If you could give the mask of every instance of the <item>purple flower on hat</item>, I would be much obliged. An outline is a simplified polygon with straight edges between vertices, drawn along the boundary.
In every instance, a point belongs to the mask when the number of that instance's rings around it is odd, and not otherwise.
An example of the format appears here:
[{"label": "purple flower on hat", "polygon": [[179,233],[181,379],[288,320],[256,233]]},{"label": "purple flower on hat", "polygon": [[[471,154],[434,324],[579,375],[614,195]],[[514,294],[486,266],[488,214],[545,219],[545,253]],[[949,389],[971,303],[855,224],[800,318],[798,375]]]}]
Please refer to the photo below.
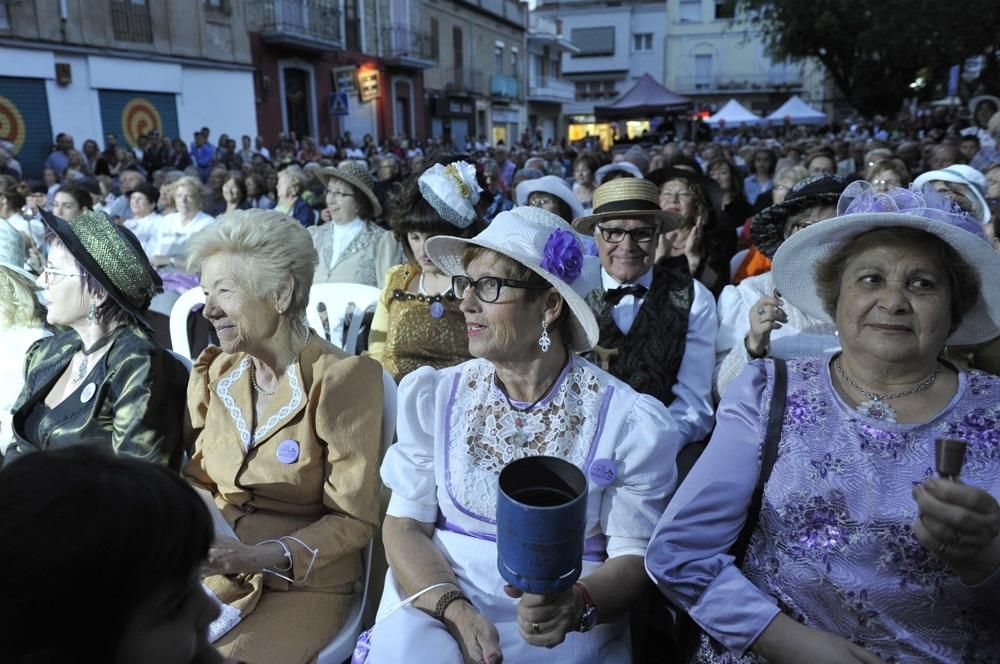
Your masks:
[{"label": "purple flower on hat", "polygon": [[583,255],[575,234],[567,230],[557,229],[549,236],[543,251],[543,258],[539,266],[568,283],[572,283],[582,274],[583,262]]}]

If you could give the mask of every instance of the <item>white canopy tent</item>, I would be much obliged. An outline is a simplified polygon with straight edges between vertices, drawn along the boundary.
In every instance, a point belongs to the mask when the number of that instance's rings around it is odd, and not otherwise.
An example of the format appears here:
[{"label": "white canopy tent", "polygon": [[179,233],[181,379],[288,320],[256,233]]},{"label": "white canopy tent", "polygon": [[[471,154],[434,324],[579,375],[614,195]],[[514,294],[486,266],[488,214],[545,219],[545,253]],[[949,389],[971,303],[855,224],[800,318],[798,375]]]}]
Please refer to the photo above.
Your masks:
[{"label": "white canopy tent", "polygon": [[743,125],[754,126],[761,124],[762,119],[734,99],[730,99],[720,110],[706,119],[706,123],[712,127],[718,127],[723,126],[731,128],[738,128]]},{"label": "white canopy tent", "polygon": [[767,116],[766,120],[777,123],[785,123],[786,119],[791,125],[814,124],[825,124],[830,120],[826,114],[812,107],[795,94],[777,109]]}]

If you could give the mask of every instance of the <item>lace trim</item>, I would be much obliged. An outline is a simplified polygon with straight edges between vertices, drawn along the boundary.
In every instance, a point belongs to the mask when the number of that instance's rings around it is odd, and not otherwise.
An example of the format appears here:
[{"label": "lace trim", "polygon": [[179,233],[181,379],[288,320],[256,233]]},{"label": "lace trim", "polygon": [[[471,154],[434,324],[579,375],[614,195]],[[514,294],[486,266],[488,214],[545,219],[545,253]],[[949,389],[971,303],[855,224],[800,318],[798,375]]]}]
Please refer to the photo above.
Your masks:
[{"label": "lace trim", "polygon": [[244,450],[248,452],[255,441],[263,438],[302,403],[302,392],[298,379],[294,363],[287,368],[287,373],[291,396],[290,400],[263,424],[254,431],[250,432],[242,411],[230,393],[232,385],[239,380],[250,367],[251,359],[247,356],[231,373],[221,380],[217,386],[216,391],[230,415],[239,434]]},{"label": "lace trim", "polygon": [[[494,388],[494,369],[489,363],[481,360],[472,362],[456,377],[447,408],[445,464],[445,485],[452,501],[460,511],[478,520],[491,524],[495,523],[497,479],[502,468],[512,461],[529,456],[546,455],[560,457],[583,469],[601,430],[605,400],[611,395],[598,376],[584,364],[574,360],[565,375],[544,402],[527,412],[513,411],[501,392]],[[514,439],[519,429],[525,440],[520,444]]]}]

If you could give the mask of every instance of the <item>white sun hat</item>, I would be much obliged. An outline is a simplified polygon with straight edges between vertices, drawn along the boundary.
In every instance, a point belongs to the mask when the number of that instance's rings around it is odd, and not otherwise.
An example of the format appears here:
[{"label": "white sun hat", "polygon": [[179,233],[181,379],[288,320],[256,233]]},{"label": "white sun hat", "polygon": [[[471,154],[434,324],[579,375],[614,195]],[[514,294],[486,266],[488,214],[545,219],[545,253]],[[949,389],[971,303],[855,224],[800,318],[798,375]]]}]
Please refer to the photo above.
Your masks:
[{"label": "white sun hat", "polygon": [[528,206],[528,200],[531,194],[537,192],[547,193],[558,198],[567,204],[571,210],[572,218],[569,222],[585,214],[584,208],[563,179],[553,175],[549,175],[541,177],[522,181],[516,187],[516,201],[519,206]]},{"label": "white sun hat", "polygon": [[944,241],[978,273],[980,280],[980,292],[977,301],[948,339],[949,344],[959,345],[980,343],[997,337],[1000,333],[1000,288],[995,287],[1000,274],[1000,258],[984,238],[976,220],[966,214],[955,214],[955,208],[948,198],[932,190],[898,188],[882,194],[875,192],[869,183],[855,182],[842,195],[837,217],[808,226],[785,240],[774,255],[772,269],[776,287],[783,297],[806,314],[821,320],[833,322],[830,314],[825,310],[814,281],[815,265],[831,255],[852,239],[868,231],[892,227],[906,227],[926,232]]},{"label": "white sun hat", "polygon": [[475,206],[479,200],[479,194],[482,190],[476,180],[476,166],[463,161],[456,161],[446,165],[435,164],[424,172],[418,179],[418,186],[423,197],[438,213],[442,218],[459,228],[467,228],[476,218]]},{"label": "white sun hat", "polygon": [[0,219],[0,265],[9,269],[21,275],[33,282],[37,277],[24,269],[26,254],[25,243],[19,231],[7,221]]},{"label": "white sun hat", "polygon": [[570,225],[557,215],[536,207],[522,206],[498,214],[486,229],[472,238],[460,238],[448,236],[436,236],[427,240],[425,247],[426,255],[445,273],[452,276],[466,274],[461,258],[469,246],[484,247],[515,260],[545,279],[563,298],[569,307],[571,316],[570,337],[566,343],[573,352],[585,352],[590,350],[598,343],[599,331],[597,320],[584,298],[600,284],[600,264],[597,257],[587,255],[579,236]]},{"label": "white sun hat", "polygon": [[988,224],[991,218],[990,208],[985,198],[984,191],[986,187],[985,175],[975,169],[963,164],[955,164],[943,169],[925,172],[916,178],[913,183],[915,187],[920,188],[933,181],[941,181],[960,184],[964,185],[970,189],[977,206],[976,215],[981,224]]},{"label": "white sun hat", "polygon": [[644,179],[644,176],[638,167],[629,161],[620,161],[620,162],[608,164],[600,167],[595,173],[595,181],[598,185],[602,184],[608,173],[616,171],[623,171],[638,179]]}]

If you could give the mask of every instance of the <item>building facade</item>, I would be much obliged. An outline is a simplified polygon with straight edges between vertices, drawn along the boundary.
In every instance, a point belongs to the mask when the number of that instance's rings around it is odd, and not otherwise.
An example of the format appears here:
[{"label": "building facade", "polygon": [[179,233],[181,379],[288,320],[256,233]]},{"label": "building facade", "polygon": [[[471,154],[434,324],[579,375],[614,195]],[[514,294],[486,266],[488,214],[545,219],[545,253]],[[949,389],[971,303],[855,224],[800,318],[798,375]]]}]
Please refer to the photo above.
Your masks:
[{"label": "building facade", "polygon": [[526,52],[527,4],[514,0],[422,0],[424,20],[431,39],[432,58],[435,64],[424,72],[430,136],[449,139],[456,148],[461,149],[479,139],[496,144],[502,142],[507,145],[518,141],[526,128]]},{"label": "building facade", "polygon": [[78,148],[90,137],[102,145],[105,134],[116,133],[120,144],[135,145],[139,135],[156,128],[162,135],[190,140],[194,132],[207,125],[216,137],[221,133],[236,135],[255,133],[254,80],[248,36],[241,3],[227,0],[110,0],[106,2],[26,0],[15,3],[0,2],[0,137],[13,143],[26,176],[37,178],[57,132],[72,134]]},{"label": "building facade", "polygon": [[[571,139],[582,138],[585,134],[609,136],[614,132],[605,124],[595,122],[594,105],[605,105],[630,89],[642,75],[648,73],[657,81],[663,81],[665,76],[666,4],[661,0],[559,0],[538,5],[534,13],[557,24],[561,33],[575,49],[562,52],[561,71],[563,80],[573,86],[573,99],[562,106],[563,120]],[[639,133],[650,126],[646,120],[628,128],[628,133]],[[615,129],[622,135],[626,134],[623,127]]]},{"label": "building facade", "polygon": [[769,57],[759,29],[750,24],[738,9],[736,0],[675,0],[666,3],[666,43],[664,67],[666,75],[663,81],[666,87],[693,100],[696,108],[715,109],[733,98],[761,116],[772,111],[794,94],[819,107],[825,103],[825,78],[821,67],[811,62],[796,63],[776,62]]},{"label": "building facade", "polygon": [[528,63],[527,116],[528,126],[534,131],[537,142],[547,146],[550,142],[557,143],[566,133],[567,129],[563,109],[564,105],[575,101],[575,84],[562,78],[562,54],[574,54],[579,50],[561,34],[561,27],[555,21],[531,11],[527,36]]},{"label": "building facade", "polygon": [[425,115],[422,71],[432,65],[430,35],[419,28],[421,19],[419,0],[246,0],[252,57],[256,70],[257,112],[260,132],[266,142],[275,141],[280,133],[325,138],[349,135],[359,145],[367,134],[375,141],[396,137],[424,138]]}]

